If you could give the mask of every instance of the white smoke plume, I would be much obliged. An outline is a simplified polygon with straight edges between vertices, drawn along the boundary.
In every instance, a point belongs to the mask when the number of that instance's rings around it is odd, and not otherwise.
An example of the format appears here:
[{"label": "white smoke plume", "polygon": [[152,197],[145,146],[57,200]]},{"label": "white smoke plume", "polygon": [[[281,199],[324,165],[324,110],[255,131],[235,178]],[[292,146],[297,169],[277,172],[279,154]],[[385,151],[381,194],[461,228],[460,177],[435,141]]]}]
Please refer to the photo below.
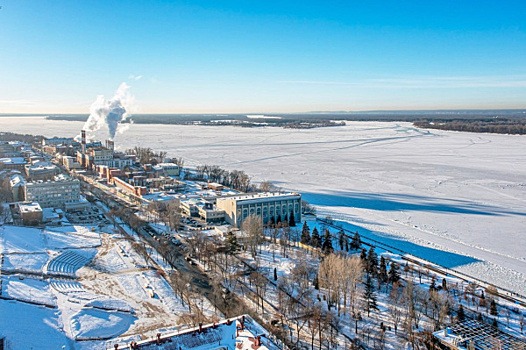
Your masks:
[{"label": "white smoke plume", "polygon": [[85,130],[92,133],[107,125],[109,134],[109,139],[113,140],[122,121],[126,120],[129,116],[128,111],[131,109],[134,102],[134,97],[130,94],[129,89],[130,87],[125,83],[121,83],[115,94],[111,99],[107,100],[100,94],[90,108],[90,115],[83,128]]}]

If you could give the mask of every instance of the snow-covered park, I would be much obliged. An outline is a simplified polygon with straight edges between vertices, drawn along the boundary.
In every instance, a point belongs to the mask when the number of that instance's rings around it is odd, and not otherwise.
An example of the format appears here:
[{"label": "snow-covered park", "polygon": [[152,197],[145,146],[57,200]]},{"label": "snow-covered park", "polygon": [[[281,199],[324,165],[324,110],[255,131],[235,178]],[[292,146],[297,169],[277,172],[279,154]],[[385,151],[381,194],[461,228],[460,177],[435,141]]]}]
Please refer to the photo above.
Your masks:
[{"label": "snow-covered park", "polygon": [[[180,323],[180,316],[188,313],[188,309],[174,292],[165,277],[166,271],[154,262],[147,263],[132,247],[133,240],[113,231],[111,225],[98,232],[93,232],[90,227],[68,225],[43,229],[2,225],[0,230],[0,333],[5,339],[8,349],[23,349],[43,347],[53,349],[99,349],[112,346],[106,341],[119,337],[137,340],[155,336],[159,329],[177,330]],[[211,305],[205,299],[203,309],[205,316],[210,317],[214,315]]]},{"label": "snow-covered park", "polygon": [[[347,126],[302,130],[271,128],[238,128],[229,126],[167,125],[131,125],[125,133],[115,136],[116,147],[122,149],[138,146],[167,151],[169,156],[184,157],[186,165],[213,164],[229,169],[241,169],[253,176],[252,182],[268,180],[281,187],[301,192],[306,200],[317,206],[319,213],[332,217],[358,229],[361,234],[384,240],[413,254],[526,295],[526,241],[524,235],[526,220],[526,136],[485,134],[416,129],[410,123],[378,122],[347,122]],[[15,124],[12,118],[0,118],[0,129],[8,131],[41,134],[48,136],[76,136],[84,124],[79,122],[48,121],[40,117],[19,118]]]}]

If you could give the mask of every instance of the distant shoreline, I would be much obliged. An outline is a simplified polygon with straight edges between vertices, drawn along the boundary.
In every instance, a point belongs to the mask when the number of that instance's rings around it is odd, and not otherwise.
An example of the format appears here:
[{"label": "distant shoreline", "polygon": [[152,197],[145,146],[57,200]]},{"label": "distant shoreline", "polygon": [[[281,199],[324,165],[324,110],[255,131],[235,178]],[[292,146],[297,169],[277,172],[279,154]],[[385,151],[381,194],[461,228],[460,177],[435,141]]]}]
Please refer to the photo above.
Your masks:
[{"label": "distant shoreline", "polygon": [[[258,115],[234,114],[181,114],[133,115],[124,122],[140,124],[156,124],[222,126],[232,126],[253,128],[260,127],[278,127],[294,129],[308,129],[324,127],[335,127],[345,125],[345,121],[379,121],[412,122],[415,127],[426,129],[434,129],[483,133],[513,134],[526,135],[526,110],[447,110],[442,111],[380,111],[347,113],[343,112],[325,113],[287,114],[262,114]],[[77,121],[86,122],[88,115],[54,115],[45,117],[50,120]]]},{"label": "distant shoreline", "polygon": [[[426,129],[434,129],[470,132],[526,135],[526,110],[431,110],[429,111],[378,111],[356,112],[317,112],[286,114],[269,113],[265,114],[141,114],[133,115],[121,123],[173,125],[231,126],[252,128],[265,127],[277,127],[295,129],[308,129],[324,127],[335,127],[345,125],[345,121],[359,121],[412,122],[415,127]],[[0,118],[5,117],[41,117],[52,120],[86,122],[88,114],[58,114],[54,115],[42,114],[0,114]]]}]

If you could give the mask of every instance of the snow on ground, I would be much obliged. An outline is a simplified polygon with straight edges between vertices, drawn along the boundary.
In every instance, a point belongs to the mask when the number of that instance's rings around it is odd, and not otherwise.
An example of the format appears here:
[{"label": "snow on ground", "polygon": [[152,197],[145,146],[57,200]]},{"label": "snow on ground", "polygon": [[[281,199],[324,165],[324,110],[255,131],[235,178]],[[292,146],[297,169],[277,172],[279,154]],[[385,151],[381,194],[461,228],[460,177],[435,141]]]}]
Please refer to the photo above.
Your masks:
[{"label": "snow on ground", "polygon": [[62,227],[44,230],[44,238],[46,241],[49,248],[52,249],[81,248],[96,247],[101,245],[99,233],[90,231],[87,227],[79,226],[65,226],[67,227]]},{"label": "snow on ground", "polygon": [[[164,125],[131,125],[125,134],[116,138],[116,147],[123,149],[138,146],[167,151],[169,156],[182,156],[188,165],[215,164],[230,170],[237,169],[246,171],[255,181],[268,180],[279,186],[302,193],[304,198],[337,218],[373,232],[394,238],[397,243],[404,245],[408,242],[421,247],[447,251],[462,257],[488,262],[505,269],[493,269],[488,277],[486,265],[475,265],[469,268],[476,277],[501,281],[517,278],[526,287],[526,242],[522,237],[522,228],[526,226],[526,155],[526,136],[418,130],[409,123],[381,122],[347,122],[347,126],[302,130],[271,128],[239,128],[230,126]],[[13,132],[59,134],[75,137],[83,124],[78,122],[48,121],[43,118],[18,118],[15,124],[12,118],[1,118],[0,129]],[[442,264],[449,264],[451,255],[439,256]],[[507,286],[526,295],[525,287]],[[424,259],[430,251],[416,249]],[[466,264],[460,258],[458,268]]]},{"label": "snow on ground", "polygon": [[0,332],[6,340],[6,348],[14,350],[41,349],[39,348],[54,349],[72,349],[72,341],[63,333],[59,310],[49,308],[42,306],[37,306],[10,300],[0,300]]},{"label": "snow on ground", "polygon": [[[188,312],[188,307],[183,305],[168,284],[157,264],[146,266],[144,259],[132,249],[131,243],[120,234],[100,234],[88,226],[75,226],[55,227],[43,230],[25,227],[1,226],[0,237],[3,260],[2,272],[22,272],[21,274],[1,276],[0,315],[10,315],[3,310],[10,307],[16,313],[25,312],[25,323],[36,324],[35,329],[41,334],[44,340],[50,334],[50,345],[45,348],[61,348],[58,342],[63,342],[69,349],[104,349],[107,345],[101,340],[74,342],[70,339],[106,339],[123,335],[129,337],[154,336],[160,328],[175,330],[181,314]],[[18,345],[14,349],[31,347],[33,343],[19,339],[18,334],[26,330],[22,327],[15,327],[2,323],[5,318],[0,318],[0,334],[7,337],[8,344],[16,340]],[[38,303],[55,308],[56,315],[42,317]],[[208,317],[213,315],[213,308],[206,299],[199,303]],[[50,329],[45,333],[43,324],[50,324],[58,335],[54,336]],[[43,280],[36,277],[45,273],[52,274],[53,278]]]},{"label": "snow on ground", "polygon": [[125,332],[136,319],[135,317],[128,313],[124,313],[115,311],[111,312],[95,309],[83,309],[71,318],[71,329],[76,340],[97,340],[115,337]]},{"label": "snow on ground", "polygon": [[29,278],[26,278],[20,275],[13,275],[11,276],[1,276],[2,284],[1,294],[3,298],[7,298],[44,305],[51,307],[56,307],[56,298],[51,289],[48,281]]},{"label": "snow on ground", "polygon": [[49,255],[46,253],[26,253],[22,254],[16,253],[4,255],[4,262],[2,266],[2,270],[8,272],[18,271],[22,271],[28,273],[41,273],[43,268],[49,259]]},{"label": "snow on ground", "polygon": [[42,233],[42,230],[34,228],[11,226],[3,225],[5,226],[0,226],[0,235],[3,239],[3,253],[46,253],[46,247]]}]

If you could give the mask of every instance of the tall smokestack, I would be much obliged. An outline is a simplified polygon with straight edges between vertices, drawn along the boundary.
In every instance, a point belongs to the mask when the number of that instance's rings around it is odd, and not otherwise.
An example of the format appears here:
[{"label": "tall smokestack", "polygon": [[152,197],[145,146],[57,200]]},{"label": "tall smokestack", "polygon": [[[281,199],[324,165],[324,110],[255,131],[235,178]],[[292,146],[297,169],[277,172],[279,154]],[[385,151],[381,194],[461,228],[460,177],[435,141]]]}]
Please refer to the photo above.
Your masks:
[{"label": "tall smokestack", "polygon": [[86,130],[82,129],[81,132],[81,141],[82,153],[85,153],[86,143]]}]

